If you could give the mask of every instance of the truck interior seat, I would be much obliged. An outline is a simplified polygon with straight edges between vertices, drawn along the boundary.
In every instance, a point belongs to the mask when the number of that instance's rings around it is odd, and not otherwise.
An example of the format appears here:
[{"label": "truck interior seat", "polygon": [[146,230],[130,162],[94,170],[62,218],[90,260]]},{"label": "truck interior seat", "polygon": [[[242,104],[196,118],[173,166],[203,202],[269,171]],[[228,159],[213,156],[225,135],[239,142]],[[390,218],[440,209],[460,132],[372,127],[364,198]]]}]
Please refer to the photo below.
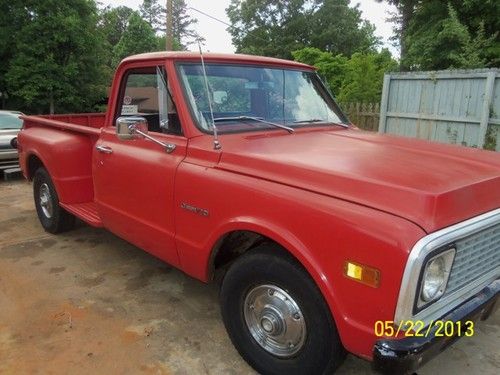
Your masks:
[{"label": "truck interior seat", "polygon": [[157,113],[155,114],[141,114],[141,117],[143,117],[147,120],[148,124],[148,128],[150,132],[154,132],[161,133],[177,135],[182,135],[182,130],[179,118],[177,113],[169,113],[168,118],[169,122],[168,125],[168,129],[160,128],[159,114]]}]

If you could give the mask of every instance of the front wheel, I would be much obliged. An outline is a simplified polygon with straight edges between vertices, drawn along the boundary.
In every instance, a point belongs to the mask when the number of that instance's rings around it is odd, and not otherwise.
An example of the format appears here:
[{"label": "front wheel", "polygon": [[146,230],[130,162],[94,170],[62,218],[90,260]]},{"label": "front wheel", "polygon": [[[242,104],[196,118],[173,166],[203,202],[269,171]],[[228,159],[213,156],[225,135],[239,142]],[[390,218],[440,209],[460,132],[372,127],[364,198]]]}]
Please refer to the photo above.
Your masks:
[{"label": "front wheel", "polygon": [[58,195],[51,178],[49,174],[45,168],[41,167],[35,171],[33,180],[34,198],[37,214],[42,227],[49,233],[55,234],[72,229],[75,223],[75,217],[60,207]]},{"label": "front wheel", "polygon": [[273,246],[263,245],[238,258],[229,269],[223,280],[221,291],[221,308],[225,326],[234,345],[245,360],[261,374],[327,374],[332,372],[341,364],[345,354],[329,309],[316,285],[307,273],[296,261]]}]

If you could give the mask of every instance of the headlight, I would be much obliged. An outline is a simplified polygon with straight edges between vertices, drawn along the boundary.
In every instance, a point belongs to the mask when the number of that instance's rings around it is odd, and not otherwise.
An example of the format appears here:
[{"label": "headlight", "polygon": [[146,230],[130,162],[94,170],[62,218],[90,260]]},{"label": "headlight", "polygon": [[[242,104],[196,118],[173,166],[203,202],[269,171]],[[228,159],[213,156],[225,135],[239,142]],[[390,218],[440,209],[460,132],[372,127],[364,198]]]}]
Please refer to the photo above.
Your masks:
[{"label": "headlight", "polygon": [[420,297],[417,305],[420,307],[438,299],[442,296],[445,290],[450,273],[455,253],[455,249],[449,249],[429,259],[426,264],[421,278]]},{"label": "headlight", "polygon": [[441,256],[430,261],[427,266],[424,273],[421,296],[423,301],[428,302],[435,298],[442,288],[444,284],[446,275],[444,259]]}]

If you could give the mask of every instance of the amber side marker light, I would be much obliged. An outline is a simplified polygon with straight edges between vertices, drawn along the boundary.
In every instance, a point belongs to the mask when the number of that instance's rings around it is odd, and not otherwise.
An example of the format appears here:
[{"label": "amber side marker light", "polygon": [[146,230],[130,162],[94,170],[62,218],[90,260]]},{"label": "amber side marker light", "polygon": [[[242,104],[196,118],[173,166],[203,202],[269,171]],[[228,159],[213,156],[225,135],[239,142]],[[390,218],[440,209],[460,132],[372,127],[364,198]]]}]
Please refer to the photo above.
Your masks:
[{"label": "amber side marker light", "polygon": [[372,267],[349,261],[346,261],[344,265],[344,275],[348,278],[369,286],[376,288],[379,287],[380,281],[380,271]]}]

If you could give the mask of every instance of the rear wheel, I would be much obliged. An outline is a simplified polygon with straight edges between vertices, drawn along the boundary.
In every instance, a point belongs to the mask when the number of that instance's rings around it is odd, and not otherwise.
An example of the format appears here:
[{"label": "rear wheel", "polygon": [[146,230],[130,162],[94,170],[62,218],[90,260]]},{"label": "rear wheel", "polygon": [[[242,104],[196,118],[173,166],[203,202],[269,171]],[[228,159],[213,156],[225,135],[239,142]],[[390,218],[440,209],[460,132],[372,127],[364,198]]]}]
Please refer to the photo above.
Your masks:
[{"label": "rear wheel", "polygon": [[33,180],[34,196],[35,205],[39,220],[42,226],[47,232],[55,234],[72,229],[74,227],[75,217],[63,209],[59,204],[59,199],[55,188],[51,178],[46,169],[42,167],[35,172]]},{"label": "rear wheel", "polygon": [[316,285],[304,269],[287,255],[275,255],[281,251],[270,245],[264,245],[240,257],[229,269],[223,280],[221,292],[221,308],[225,326],[234,345],[245,360],[261,374],[327,374],[333,372],[341,363],[345,354],[329,309]]}]

